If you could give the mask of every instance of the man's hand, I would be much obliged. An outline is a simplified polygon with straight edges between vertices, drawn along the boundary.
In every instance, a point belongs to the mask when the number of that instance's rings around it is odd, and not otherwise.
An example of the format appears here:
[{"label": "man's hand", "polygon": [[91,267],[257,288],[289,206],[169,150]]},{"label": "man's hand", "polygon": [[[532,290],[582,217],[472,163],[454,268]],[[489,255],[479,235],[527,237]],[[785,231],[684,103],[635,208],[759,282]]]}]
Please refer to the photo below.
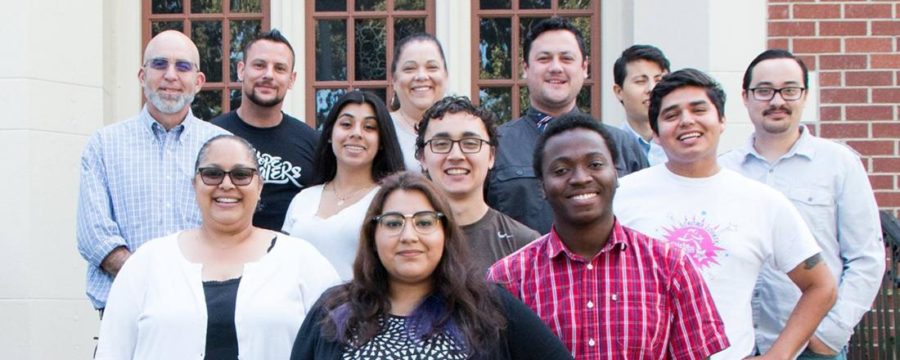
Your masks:
[{"label": "man's hand", "polygon": [[111,253],[107,255],[101,263],[101,268],[110,274],[115,277],[127,259],[131,256],[131,252],[124,246],[116,247]]},{"label": "man's hand", "polygon": [[806,348],[816,354],[828,356],[835,356],[838,352],[832,349],[814,335],[809,339],[808,347]]}]

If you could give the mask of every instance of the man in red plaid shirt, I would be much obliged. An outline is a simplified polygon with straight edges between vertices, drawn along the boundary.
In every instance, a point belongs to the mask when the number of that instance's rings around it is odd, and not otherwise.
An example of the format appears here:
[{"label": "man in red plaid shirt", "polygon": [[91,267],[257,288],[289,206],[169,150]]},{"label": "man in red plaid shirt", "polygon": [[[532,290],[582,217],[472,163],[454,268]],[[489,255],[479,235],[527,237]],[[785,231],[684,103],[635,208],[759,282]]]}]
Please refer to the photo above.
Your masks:
[{"label": "man in red plaid shirt", "polygon": [[607,131],[587,114],[569,113],[551,123],[540,138],[535,151],[534,170],[541,183],[543,194],[552,208],[554,222],[550,233],[496,263],[489,269],[488,278],[504,286],[533,310],[564,343],[576,359],[703,359],[729,346],[723,324],[703,279],[690,260],[679,248],[653,239],[619,224],[612,211],[612,203],[618,183],[614,163],[616,147]]}]

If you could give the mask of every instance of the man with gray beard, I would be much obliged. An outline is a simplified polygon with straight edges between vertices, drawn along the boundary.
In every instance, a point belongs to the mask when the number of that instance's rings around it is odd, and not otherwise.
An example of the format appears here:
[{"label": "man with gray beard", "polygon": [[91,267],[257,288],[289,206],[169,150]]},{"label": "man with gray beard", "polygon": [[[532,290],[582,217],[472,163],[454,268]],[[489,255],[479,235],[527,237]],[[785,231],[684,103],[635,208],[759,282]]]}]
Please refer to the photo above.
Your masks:
[{"label": "man with gray beard", "polygon": [[199,69],[199,54],[196,46],[188,37],[178,31],[164,31],[153,38],[147,45],[138,75],[147,102],[137,116],[98,130],[88,141],[81,159],[80,189],[77,216],[77,239],[79,251],[88,263],[86,292],[94,307],[102,313],[112,281],[129,256],[148,240],[187,228],[198,227],[201,220],[192,185],[194,163],[200,148],[209,138],[228,132],[194,117],[189,106],[205,81],[205,76]]}]

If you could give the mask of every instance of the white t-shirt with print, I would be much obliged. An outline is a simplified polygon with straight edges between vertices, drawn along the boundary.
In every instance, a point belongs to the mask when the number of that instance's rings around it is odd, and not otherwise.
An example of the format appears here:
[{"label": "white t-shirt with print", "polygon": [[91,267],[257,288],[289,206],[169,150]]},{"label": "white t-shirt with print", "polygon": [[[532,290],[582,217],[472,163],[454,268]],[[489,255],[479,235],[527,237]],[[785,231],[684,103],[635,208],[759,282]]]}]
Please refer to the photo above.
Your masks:
[{"label": "white t-shirt with print", "polygon": [[614,200],[614,211],[620,222],[652,237],[677,244],[690,255],[707,283],[719,313],[723,320],[731,347],[715,355],[712,359],[739,359],[752,354],[754,345],[751,299],[757,277],[764,263],[784,272],[789,272],[806,259],[818,253],[820,249],[798,212],[781,193],[730,170],[722,169],[715,175],[705,178],[686,178],[675,174],[662,164],[632,174],[622,178]]}]

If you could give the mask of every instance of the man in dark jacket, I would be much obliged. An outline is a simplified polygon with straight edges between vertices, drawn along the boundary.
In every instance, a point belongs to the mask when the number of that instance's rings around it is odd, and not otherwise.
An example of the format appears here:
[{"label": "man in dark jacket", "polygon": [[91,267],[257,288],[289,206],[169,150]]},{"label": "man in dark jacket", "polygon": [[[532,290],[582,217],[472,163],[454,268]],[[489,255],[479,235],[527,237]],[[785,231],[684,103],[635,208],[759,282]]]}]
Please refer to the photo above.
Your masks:
[{"label": "man in dark jacket", "polygon": [[[509,122],[498,128],[500,137],[495,160],[495,166],[488,180],[488,202],[491,207],[544,234],[549,232],[552,221],[552,210],[542,197],[538,179],[534,173],[532,155],[538,138],[547,124],[560,115],[579,110],[576,105],[576,99],[588,74],[588,60],[585,55],[584,40],[579,30],[563,18],[554,17],[538,22],[526,36],[523,47],[525,58],[523,65],[531,106],[521,118]],[[619,129],[603,124],[617,145],[616,169],[619,177],[644,168],[649,165],[642,149],[632,136]]]}]

